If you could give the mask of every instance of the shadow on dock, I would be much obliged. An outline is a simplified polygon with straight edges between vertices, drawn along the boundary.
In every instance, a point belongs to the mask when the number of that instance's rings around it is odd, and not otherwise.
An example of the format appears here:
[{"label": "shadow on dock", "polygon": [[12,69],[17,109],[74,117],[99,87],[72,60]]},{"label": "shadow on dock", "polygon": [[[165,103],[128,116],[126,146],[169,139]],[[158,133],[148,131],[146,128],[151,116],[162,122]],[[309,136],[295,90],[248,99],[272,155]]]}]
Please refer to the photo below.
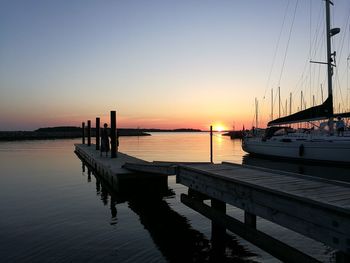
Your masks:
[{"label": "shadow on dock", "polygon": [[154,243],[168,262],[255,262],[252,258],[256,256],[239,243],[234,236],[227,234],[219,239],[213,237],[209,239],[202,233],[192,228],[189,220],[172,209],[166,201],[166,199],[175,197],[174,191],[168,187],[166,177],[157,178],[154,180],[124,180],[120,182],[122,185],[114,189],[100,176],[90,167],[82,161],[83,174],[87,168],[88,182],[92,182],[92,174],[96,180],[96,192],[105,206],[109,206],[111,214],[111,220],[110,224],[114,225],[118,224],[117,211],[117,205],[126,202],[131,210],[138,215],[140,222],[149,233]]}]

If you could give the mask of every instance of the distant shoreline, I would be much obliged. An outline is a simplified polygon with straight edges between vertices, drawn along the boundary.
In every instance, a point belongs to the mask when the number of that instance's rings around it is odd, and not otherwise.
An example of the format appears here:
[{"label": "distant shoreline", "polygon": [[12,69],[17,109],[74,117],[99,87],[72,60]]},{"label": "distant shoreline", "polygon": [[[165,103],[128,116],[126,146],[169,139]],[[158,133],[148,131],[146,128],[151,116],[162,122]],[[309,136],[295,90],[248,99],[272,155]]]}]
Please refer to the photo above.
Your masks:
[{"label": "distant shoreline", "polygon": [[[40,128],[34,131],[0,131],[0,141],[10,141],[33,140],[39,140],[62,139],[67,139],[82,138],[82,128],[79,127],[63,126],[61,127],[56,127]],[[176,129],[172,130],[166,129],[143,129],[123,128],[119,128],[118,131],[118,136],[150,136],[149,132],[201,132],[201,130],[195,129]],[[95,135],[95,128],[91,128],[91,136],[94,137]]]}]

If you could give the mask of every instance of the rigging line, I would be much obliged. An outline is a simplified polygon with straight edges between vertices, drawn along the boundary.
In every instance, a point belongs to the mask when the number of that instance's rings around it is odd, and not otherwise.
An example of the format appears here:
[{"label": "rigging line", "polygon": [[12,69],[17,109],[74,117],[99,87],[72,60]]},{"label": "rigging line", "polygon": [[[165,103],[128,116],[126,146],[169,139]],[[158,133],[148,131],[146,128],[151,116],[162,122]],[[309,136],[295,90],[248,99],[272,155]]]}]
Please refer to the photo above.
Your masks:
[{"label": "rigging line", "polygon": [[[324,29],[325,28],[322,24],[323,18],[322,20],[323,9],[321,4],[319,5],[318,16],[316,25],[315,30],[316,28],[313,38],[311,33],[312,27],[312,0],[310,0],[310,22],[309,20],[310,26],[310,39],[309,60],[307,61],[309,64],[309,76],[310,74],[309,83],[309,91],[310,101],[312,101],[312,94],[313,92],[312,87],[314,86],[316,75],[316,69],[318,69],[311,65],[310,61],[312,60],[312,57],[316,57],[317,52],[320,47],[320,40],[323,33],[322,31],[320,35],[320,28]],[[305,75],[305,73],[307,72],[303,71]]]},{"label": "rigging line", "polygon": [[[346,34],[342,34],[342,36],[340,42],[340,47],[338,48],[339,52],[339,56],[337,53],[337,57],[341,58],[343,53],[343,49],[345,40]],[[345,28],[347,28],[349,23],[350,17],[350,8],[348,14],[348,15],[346,19],[346,21],[344,27]]]},{"label": "rigging line", "polygon": [[[314,81],[315,81],[313,76],[315,76],[314,71],[315,73],[315,68],[311,66],[310,62],[311,58],[316,56],[316,54],[320,47],[320,41],[324,31],[324,26],[322,26],[322,21],[325,19],[322,19],[323,9],[322,5],[321,4],[319,5],[318,16],[316,25],[316,29],[313,38],[311,33],[312,25],[311,20],[312,22],[312,9],[311,0],[310,1],[310,22],[309,20],[310,26],[310,41],[309,52],[308,56],[309,56],[308,60],[305,61],[305,64],[302,71],[302,79],[304,75],[307,75],[307,66],[309,63],[309,74],[310,76],[309,81],[310,101],[311,99],[312,88]],[[323,32],[320,32],[319,28],[323,28]],[[294,89],[295,90],[298,86],[297,84]]]},{"label": "rigging line", "polygon": [[280,84],[282,76],[284,69],[286,59],[288,51],[290,40],[292,32],[292,31],[294,24],[296,13],[297,8],[299,0],[297,0],[296,3],[294,10],[294,12],[292,22],[289,33],[289,35],[286,48],[284,57],[281,71],[279,79],[278,86],[280,86]]},{"label": "rigging line", "polygon": [[[340,100],[343,105],[345,105],[344,102],[344,100],[341,88],[341,83],[343,81],[339,79],[342,78],[342,80],[345,76],[346,71],[344,71],[344,75],[342,76],[340,76],[339,70],[340,69],[336,68],[336,73],[337,89],[339,92],[340,96]],[[346,34],[342,34],[342,37],[340,41],[340,47],[337,49],[341,49],[340,50],[338,57],[341,58],[343,54],[343,50],[346,36]],[[350,18],[350,14],[348,11],[348,16],[347,16],[344,28],[347,28],[349,23]]]},{"label": "rigging line", "polygon": [[265,88],[264,94],[263,98],[265,98],[267,90],[270,84],[271,76],[272,72],[275,62],[281,37],[285,22],[287,14],[289,7],[290,1],[288,0],[288,2],[285,11],[281,28],[279,33],[278,40],[276,44],[275,51],[274,53],[272,62],[268,77],[267,84]]},{"label": "rigging line", "polygon": [[336,74],[337,78],[336,76],[337,86],[337,90],[338,90],[340,94],[340,98],[342,105],[346,105],[344,103],[344,101],[342,93],[340,81],[339,79],[338,68],[336,68]]},{"label": "rigging line", "polygon": [[[338,59],[339,57],[339,62],[342,57],[343,57],[343,53],[344,53],[347,51],[343,52],[344,50],[346,36],[346,32],[345,34],[342,34],[342,37],[340,41],[341,44],[339,45],[342,46],[338,49],[340,50],[339,55],[337,54]],[[349,10],[347,18],[344,26],[342,27],[344,28],[348,28],[350,20],[350,7]],[[341,81],[342,83],[344,76],[345,78],[346,71],[346,69],[343,74],[345,74],[340,78],[342,78]],[[349,38],[350,36],[350,31],[349,33]],[[350,46],[349,49],[350,51]],[[350,27],[349,28],[350,30]]]},{"label": "rigging line", "polygon": [[[322,18],[324,18],[323,11],[323,2],[322,5],[320,3],[319,7],[319,11],[318,20],[314,37],[313,45],[315,48],[312,56],[315,57],[319,48],[319,43],[323,44],[322,37],[324,34],[325,29],[324,20],[326,20]],[[319,30],[321,27],[322,31],[320,34]]]},{"label": "rigging line", "polygon": [[[314,47],[312,56],[315,57],[318,52],[324,44],[324,42],[322,39],[322,37],[325,33],[324,19],[322,19],[323,13],[323,5],[319,5],[317,24],[315,33],[313,39],[312,43],[313,42],[312,46]],[[299,93],[300,90],[304,89],[305,84],[307,83],[307,71],[308,67],[307,67],[310,62],[310,59],[306,59],[303,68],[301,75],[293,89],[292,92],[293,95],[297,93]],[[320,28],[322,28],[321,32]],[[311,77],[310,75],[310,79],[311,81]],[[307,54],[306,57],[308,56]],[[320,66],[319,69],[320,71]]]},{"label": "rigging line", "polygon": [[[338,99],[339,103],[337,104],[341,105],[339,104],[344,105],[344,101],[341,89],[339,87],[338,90],[340,94],[340,99]],[[342,110],[344,107],[343,105]],[[337,80],[338,82],[340,81],[338,80]]]}]

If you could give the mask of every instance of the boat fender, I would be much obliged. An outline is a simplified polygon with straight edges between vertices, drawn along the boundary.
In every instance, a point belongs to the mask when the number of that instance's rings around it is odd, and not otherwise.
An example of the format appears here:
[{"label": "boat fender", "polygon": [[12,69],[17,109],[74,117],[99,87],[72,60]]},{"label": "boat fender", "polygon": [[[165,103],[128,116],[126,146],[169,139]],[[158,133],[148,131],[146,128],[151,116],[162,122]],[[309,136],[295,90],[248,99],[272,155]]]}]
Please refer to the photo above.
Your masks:
[{"label": "boat fender", "polygon": [[304,146],[302,143],[299,147],[299,156],[303,156],[304,154]]}]

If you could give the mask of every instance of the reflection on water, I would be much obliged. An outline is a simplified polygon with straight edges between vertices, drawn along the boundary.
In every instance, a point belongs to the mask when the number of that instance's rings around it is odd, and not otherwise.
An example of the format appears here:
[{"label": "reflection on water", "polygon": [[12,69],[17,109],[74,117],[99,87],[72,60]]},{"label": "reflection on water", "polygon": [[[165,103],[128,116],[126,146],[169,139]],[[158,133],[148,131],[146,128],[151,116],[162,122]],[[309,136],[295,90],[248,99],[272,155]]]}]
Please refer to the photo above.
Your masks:
[{"label": "reflection on water", "polygon": [[[120,151],[149,161],[206,161],[210,161],[210,140],[209,133],[203,132],[198,133],[152,133],[152,136],[140,137],[122,137],[120,143]],[[219,163],[223,161],[232,161],[237,163],[241,163],[243,153],[240,140],[231,140],[228,136],[223,136],[219,133],[214,133],[213,140],[214,163]]]}]

